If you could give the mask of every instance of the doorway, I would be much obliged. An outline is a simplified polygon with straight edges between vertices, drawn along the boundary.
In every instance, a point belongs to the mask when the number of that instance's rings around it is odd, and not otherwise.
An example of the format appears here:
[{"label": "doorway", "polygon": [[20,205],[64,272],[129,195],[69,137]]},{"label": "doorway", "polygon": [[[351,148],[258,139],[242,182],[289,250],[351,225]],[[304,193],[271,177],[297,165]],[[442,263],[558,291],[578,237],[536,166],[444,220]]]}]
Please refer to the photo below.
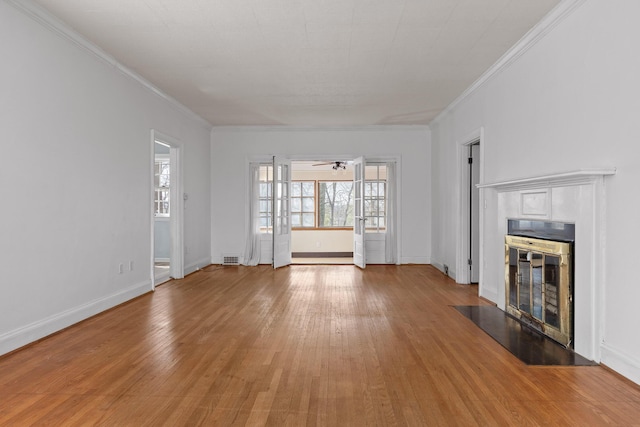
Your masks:
[{"label": "doorway", "polygon": [[354,225],[357,216],[362,226],[362,239],[358,247],[362,261],[359,265],[364,268],[365,262],[372,264],[398,264],[400,259],[399,230],[401,225],[395,221],[400,215],[400,200],[399,157],[361,159],[361,172],[365,175],[359,180],[361,213],[357,214],[354,169],[356,162],[352,156],[333,156],[330,160],[325,156],[310,157],[320,159],[311,162],[307,156],[290,159],[275,155],[270,162],[264,157],[250,160],[248,167],[250,175],[247,191],[247,240],[243,261],[244,265],[271,264],[277,267],[293,264],[354,264],[355,240]]},{"label": "doorway", "polygon": [[479,281],[479,252],[480,248],[479,237],[479,190],[477,186],[480,182],[480,144],[479,140],[469,145],[469,156],[468,160],[469,170],[469,261],[470,277],[469,282],[476,285]]},{"label": "doorway", "polygon": [[171,172],[170,149],[169,145],[157,140],[154,143],[154,222],[154,246],[153,250],[154,262],[154,278],[156,284],[165,283],[170,277],[170,269],[171,261],[170,257],[171,247],[170,222],[171,210],[171,196],[170,192],[171,184]]},{"label": "doorway", "polygon": [[481,180],[482,158],[481,152],[482,128],[459,145],[460,173],[460,209],[459,238],[457,246],[456,275],[455,280],[462,284],[478,284],[481,273],[482,256],[481,243],[482,231],[480,227],[482,213],[480,207],[480,191],[477,187]]},{"label": "doorway", "polygon": [[291,202],[291,248],[293,264],[353,264],[353,171],[352,162],[347,160],[329,161],[316,160],[316,161],[301,160],[292,162]]},{"label": "doorway", "polygon": [[181,144],[178,140],[155,130],[151,130],[152,153],[151,220],[151,276],[152,288],[173,278],[180,279],[184,277],[183,215],[184,203],[182,183]]}]

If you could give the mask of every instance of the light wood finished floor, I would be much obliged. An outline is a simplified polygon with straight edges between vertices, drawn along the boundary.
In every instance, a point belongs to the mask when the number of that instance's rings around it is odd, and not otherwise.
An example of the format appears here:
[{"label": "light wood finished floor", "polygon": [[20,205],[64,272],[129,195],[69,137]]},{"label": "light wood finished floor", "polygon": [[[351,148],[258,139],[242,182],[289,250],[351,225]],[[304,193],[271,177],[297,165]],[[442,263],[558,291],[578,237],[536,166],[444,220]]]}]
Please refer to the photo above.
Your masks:
[{"label": "light wood finished floor", "polygon": [[486,304],[476,296],[477,287],[457,285],[430,266],[370,266],[364,272],[352,266],[292,266],[274,271],[269,267],[229,267],[211,266],[182,280],[171,281],[149,294],[88,320],[29,347],[0,358],[0,425],[21,426],[29,425],[182,426],[272,425],[276,426],[495,425],[631,425],[640,423],[640,388],[603,367],[527,367],[450,306]]}]

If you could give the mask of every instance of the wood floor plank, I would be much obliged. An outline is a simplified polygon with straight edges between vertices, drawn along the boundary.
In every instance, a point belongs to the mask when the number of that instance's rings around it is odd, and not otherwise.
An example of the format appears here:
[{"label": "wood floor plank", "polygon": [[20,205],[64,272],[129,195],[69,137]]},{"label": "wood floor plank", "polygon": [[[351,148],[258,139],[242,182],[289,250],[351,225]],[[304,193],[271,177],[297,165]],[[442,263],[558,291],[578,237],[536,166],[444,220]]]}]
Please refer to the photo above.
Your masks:
[{"label": "wood floor plank", "polygon": [[276,270],[266,267],[209,267],[182,280],[169,281],[155,291],[85,321],[30,346],[0,358],[0,426],[41,425],[134,425],[364,426],[485,425],[634,425],[640,417],[640,387],[602,367],[527,367],[451,306],[488,304],[477,296],[477,287],[458,285],[431,266],[369,266],[363,271],[352,266],[298,265]]}]

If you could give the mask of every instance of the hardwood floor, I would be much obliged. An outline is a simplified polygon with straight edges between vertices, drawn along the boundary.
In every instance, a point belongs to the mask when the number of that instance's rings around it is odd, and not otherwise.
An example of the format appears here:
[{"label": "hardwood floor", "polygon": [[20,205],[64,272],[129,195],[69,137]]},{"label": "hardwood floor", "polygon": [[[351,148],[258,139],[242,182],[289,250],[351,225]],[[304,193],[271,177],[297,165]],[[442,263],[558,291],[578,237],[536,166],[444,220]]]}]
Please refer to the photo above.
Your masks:
[{"label": "hardwood floor", "polygon": [[0,359],[0,425],[104,425],[108,426],[177,425],[363,426],[368,425],[631,425],[640,423],[640,387],[601,367],[533,367],[524,365],[450,305],[487,304],[476,296],[477,287],[458,285],[430,266],[368,266],[365,272],[351,266],[292,266],[274,271],[269,267],[210,267],[182,279],[171,281],[155,291]]}]

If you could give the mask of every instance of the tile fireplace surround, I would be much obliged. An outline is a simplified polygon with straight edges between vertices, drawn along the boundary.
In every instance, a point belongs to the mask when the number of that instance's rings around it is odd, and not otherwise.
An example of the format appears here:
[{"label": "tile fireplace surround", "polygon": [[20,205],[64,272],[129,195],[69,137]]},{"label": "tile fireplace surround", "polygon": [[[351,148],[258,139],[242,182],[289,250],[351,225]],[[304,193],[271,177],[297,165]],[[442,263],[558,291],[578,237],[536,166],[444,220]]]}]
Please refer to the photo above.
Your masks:
[{"label": "tile fireplace surround", "polygon": [[499,308],[505,310],[505,282],[504,245],[508,219],[526,219],[575,223],[574,318],[574,352],[600,363],[600,346],[602,331],[603,296],[604,248],[603,236],[605,208],[605,192],[604,183],[606,176],[615,174],[615,169],[582,170],[494,183],[483,183],[479,185],[480,199],[485,201],[485,209],[481,216],[481,232],[484,237],[484,244],[482,248],[483,266],[481,277],[480,295],[496,303]]}]

